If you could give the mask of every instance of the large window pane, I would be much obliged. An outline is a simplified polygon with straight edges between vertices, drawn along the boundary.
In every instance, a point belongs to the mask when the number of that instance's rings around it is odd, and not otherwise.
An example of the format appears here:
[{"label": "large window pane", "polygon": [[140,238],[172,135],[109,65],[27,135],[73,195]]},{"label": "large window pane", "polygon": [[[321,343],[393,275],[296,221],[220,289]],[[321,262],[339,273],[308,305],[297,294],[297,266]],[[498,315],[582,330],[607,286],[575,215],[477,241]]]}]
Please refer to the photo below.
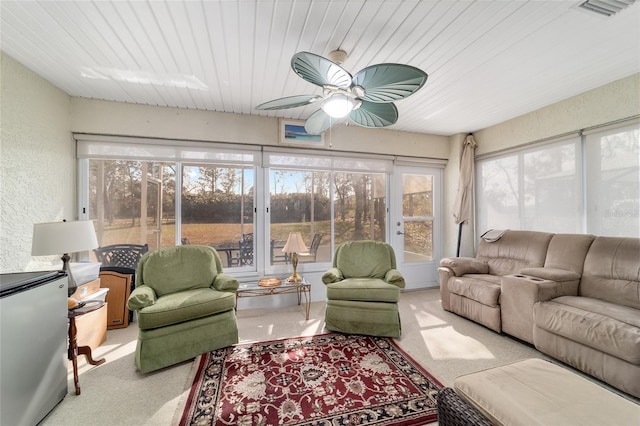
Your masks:
[{"label": "large window pane", "polygon": [[519,201],[518,166],[518,158],[515,154],[510,156],[482,161],[477,164],[477,215],[478,219],[477,223],[478,229],[481,233],[491,228],[502,229],[520,229]]},{"label": "large window pane", "polygon": [[524,187],[522,205],[523,224],[522,229],[537,230],[552,232],[577,233],[581,232],[581,221],[575,219],[580,218],[581,199],[580,178],[577,165],[578,159],[576,149],[578,141],[568,143],[556,144],[524,153],[524,164],[523,171]]},{"label": "large window pane", "polygon": [[[281,252],[290,232],[301,232],[304,241],[309,249],[309,253],[299,256],[299,263],[312,262],[327,262],[331,260],[330,248],[331,238],[330,195],[329,191],[330,173],[323,171],[306,171],[282,169],[271,169],[269,175],[270,211],[270,255],[267,261],[272,265],[286,263],[290,261],[289,257]],[[315,236],[316,244],[312,244]]]},{"label": "large window pane", "polygon": [[386,231],[386,181],[385,174],[336,172],[334,176],[334,208],[335,244],[337,245],[345,241],[371,239],[369,240],[385,241]]},{"label": "large window pane", "polygon": [[206,164],[195,164],[182,166],[181,231],[181,244],[195,244],[215,247],[220,254],[225,267],[245,267],[254,265],[254,200],[253,193],[255,172],[252,167],[235,167]]},{"label": "large window pane", "polygon": [[586,139],[587,165],[587,232],[597,235],[640,237],[640,130],[638,125],[589,135]]},{"label": "large window pane", "polygon": [[173,164],[160,162],[116,160],[89,160],[89,218],[95,221],[97,235],[100,246],[116,244],[148,244],[150,250],[155,248],[175,245],[175,170]]}]

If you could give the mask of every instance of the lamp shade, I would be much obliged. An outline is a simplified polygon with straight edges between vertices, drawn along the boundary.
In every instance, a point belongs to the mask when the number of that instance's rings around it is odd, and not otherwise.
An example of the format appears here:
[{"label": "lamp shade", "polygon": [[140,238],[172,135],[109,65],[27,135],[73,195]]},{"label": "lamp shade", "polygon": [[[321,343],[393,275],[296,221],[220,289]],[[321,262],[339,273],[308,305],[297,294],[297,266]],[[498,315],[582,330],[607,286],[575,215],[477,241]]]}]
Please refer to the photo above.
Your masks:
[{"label": "lamp shade", "polygon": [[282,252],[287,253],[303,253],[309,251],[305,244],[303,240],[300,232],[290,232],[288,238],[288,239],[285,245],[282,250]]},{"label": "lamp shade", "polygon": [[330,116],[334,118],[342,118],[347,116],[353,110],[355,106],[355,102],[353,98],[340,93],[331,96],[324,101],[321,106],[322,110]]},{"label": "lamp shade", "polygon": [[32,244],[32,256],[38,256],[71,253],[90,250],[98,247],[98,242],[96,236],[94,225],[92,221],[74,221],[72,222],[55,222],[34,224]]}]

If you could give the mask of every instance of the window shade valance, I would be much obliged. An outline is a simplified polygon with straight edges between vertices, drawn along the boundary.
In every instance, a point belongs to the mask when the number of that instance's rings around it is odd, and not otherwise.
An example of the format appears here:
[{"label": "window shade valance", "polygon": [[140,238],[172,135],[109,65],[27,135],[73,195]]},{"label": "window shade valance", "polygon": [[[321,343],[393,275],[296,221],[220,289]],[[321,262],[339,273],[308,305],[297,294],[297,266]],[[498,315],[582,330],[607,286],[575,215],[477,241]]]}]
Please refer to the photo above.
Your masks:
[{"label": "window shade valance", "polygon": [[108,159],[170,161],[226,163],[231,164],[258,164],[260,160],[260,152],[259,148],[225,144],[220,144],[192,141],[170,140],[127,137],[115,137],[99,135],[74,134],[77,144],[77,158],[97,158]]}]

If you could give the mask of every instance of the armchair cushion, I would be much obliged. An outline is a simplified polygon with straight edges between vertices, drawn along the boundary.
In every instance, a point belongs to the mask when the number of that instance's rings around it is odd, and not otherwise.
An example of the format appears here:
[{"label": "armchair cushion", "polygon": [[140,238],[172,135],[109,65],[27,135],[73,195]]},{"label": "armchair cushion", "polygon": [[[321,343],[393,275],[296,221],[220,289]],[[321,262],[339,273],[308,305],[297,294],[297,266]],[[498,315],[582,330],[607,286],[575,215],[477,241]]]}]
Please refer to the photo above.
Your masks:
[{"label": "armchair cushion", "polygon": [[189,245],[163,248],[152,251],[144,255],[139,264],[138,269],[139,284],[144,284],[154,289],[158,297],[168,294],[196,288],[207,288],[212,285],[217,274],[223,271],[215,249],[205,246]]},{"label": "armchair cushion", "polygon": [[154,290],[151,287],[144,285],[135,288],[131,294],[128,300],[128,308],[134,311],[153,305],[156,301],[157,297]]},{"label": "armchair cushion", "polygon": [[395,254],[392,248],[388,244],[377,241],[351,241],[341,244],[336,250],[333,266],[339,269],[342,274],[345,278],[358,277],[364,277],[384,279],[387,271],[396,267]]},{"label": "armchair cushion", "polygon": [[349,278],[339,282],[327,284],[327,298],[330,300],[343,300],[360,301],[397,303],[400,295],[399,288],[395,285],[389,284],[380,279],[362,278]]},{"label": "armchair cushion", "polygon": [[216,291],[209,288],[203,289],[198,288],[166,295],[158,299],[155,304],[138,312],[138,322],[140,330],[144,330],[168,326],[203,317],[205,317],[230,310],[235,307],[235,296],[233,293]]}]

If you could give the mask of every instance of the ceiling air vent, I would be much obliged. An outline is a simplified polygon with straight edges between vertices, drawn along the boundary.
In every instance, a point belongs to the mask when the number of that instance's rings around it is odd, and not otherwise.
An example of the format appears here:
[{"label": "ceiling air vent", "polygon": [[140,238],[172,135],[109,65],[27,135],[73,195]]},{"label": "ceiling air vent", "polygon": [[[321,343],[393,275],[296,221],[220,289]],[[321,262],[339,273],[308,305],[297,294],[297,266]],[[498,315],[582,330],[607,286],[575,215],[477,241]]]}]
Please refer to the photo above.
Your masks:
[{"label": "ceiling air vent", "polygon": [[578,7],[587,11],[599,14],[599,15],[604,16],[610,17],[624,9],[633,4],[637,0],[587,0],[580,4]]}]

